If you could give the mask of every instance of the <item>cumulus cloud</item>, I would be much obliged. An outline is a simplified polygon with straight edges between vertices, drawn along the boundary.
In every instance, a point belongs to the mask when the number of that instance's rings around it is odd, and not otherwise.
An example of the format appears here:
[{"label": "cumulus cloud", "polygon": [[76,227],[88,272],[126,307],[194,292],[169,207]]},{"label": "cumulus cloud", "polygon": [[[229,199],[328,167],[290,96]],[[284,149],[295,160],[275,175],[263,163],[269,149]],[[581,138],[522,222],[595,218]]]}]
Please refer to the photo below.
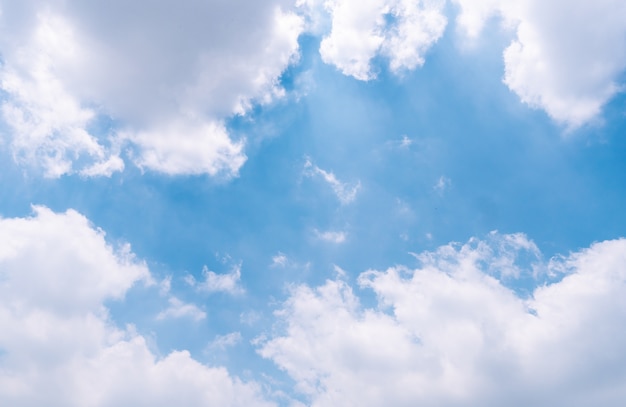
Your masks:
[{"label": "cumulus cloud", "polygon": [[[482,405],[621,406],[626,396],[622,383],[626,380],[626,334],[622,328],[626,322],[626,239],[597,243],[582,251],[543,262],[536,246],[523,235],[500,235],[494,232],[484,241],[473,239],[465,245],[449,245],[417,256],[421,264],[415,269],[397,265],[384,271],[369,270],[358,278],[360,288],[373,290],[379,300],[375,308],[364,308],[351,286],[341,280],[329,281],[320,287],[297,286],[277,314],[285,328],[260,345],[259,354],[272,360],[295,380],[299,391],[310,398],[311,406],[344,405],[373,406],[441,406]],[[528,297],[507,288],[506,279],[532,277],[535,287]]]},{"label": "cumulus cloud", "polygon": [[[303,28],[302,18],[293,13],[293,5],[287,0],[213,2],[181,1],[176,4],[160,1],[147,5],[140,1],[56,1],[26,0],[22,2],[1,1],[0,47],[2,62],[0,69],[0,87],[4,94],[1,114],[9,130],[4,136],[18,163],[40,167],[49,178],[77,172],[87,176],[108,175],[124,167],[120,153],[130,149],[133,161],[143,168],[171,174],[216,174],[235,175],[245,160],[244,140],[232,140],[223,122],[233,114],[245,114],[254,103],[267,103],[283,95],[277,80],[286,67],[298,58],[298,38]],[[103,129],[95,123],[105,116],[117,124],[111,129]]]},{"label": "cumulus cloud", "polygon": [[[626,5],[621,0],[605,0],[596,2],[559,0],[547,2],[538,0],[509,1],[505,0],[450,0],[461,10],[455,19],[464,38],[474,39],[479,35],[486,21],[494,17],[500,18],[516,36],[504,52],[504,83],[529,106],[545,110],[552,119],[572,129],[594,120],[608,100],[624,88],[620,76],[626,68],[626,20],[622,16],[626,14]],[[392,73],[410,70],[423,65],[426,53],[444,33],[447,21],[444,11],[447,1],[371,0],[364,1],[350,0],[300,0],[301,6],[307,13],[316,32],[323,37],[320,47],[321,58],[327,63],[335,66],[343,73],[361,80],[369,80],[377,77],[370,63],[377,57],[387,58]]]},{"label": "cumulus cloud", "polygon": [[478,35],[486,20],[495,15],[501,16],[509,27],[513,27],[516,37],[504,52],[505,73],[504,80],[506,85],[530,106],[543,109],[555,120],[571,128],[575,128],[595,118],[600,112],[603,105],[614,95],[623,89],[623,83],[619,83],[619,76],[626,68],[626,4],[619,0],[606,0],[594,2],[561,0],[548,2],[536,0],[526,0],[514,2],[499,0],[454,0],[462,9],[457,21],[464,32],[473,37]]},{"label": "cumulus cloud", "polygon": [[335,66],[343,73],[361,80],[368,80],[377,76],[370,67],[373,57],[382,56],[388,59],[390,69],[394,72],[413,69],[423,64],[425,52],[443,35],[447,20],[443,14],[444,0],[369,0],[365,1],[349,0],[340,0],[322,1],[309,0],[301,2],[309,10],[314,20],[324,19],[323,9],[330,17],[330,31],[323,39],[320,46],[320,53],[324,61]]},{"label": "cumulus cloud", "polygon": [[307,159],[304,168],[304,174],[310,177],[321,177],[330,186],[337,197],[342,204],[348,204],[354,201],[358,192],[361,187],[360,181],[353,185],[339,181],[334,173],[324,170],[312,163],[311,159]]},{"label": "cumulus cloud", "polygon": [[0,404],[9,406],[115,406],[126,405],[149,406],[194,405],[221,406],[271,406],[263,398],[257,386],[232,377],[224,368],[209,367],[194,360],[187,351],[175,351],[161,359],[149,349],[145,339],[130,327],[118,328],[111,319],[103,302],[123,298],[132,285],[142,281],[152,284],[152,279],[146,266],[134,257],[128,246],[112,247],[106,242],[104,232],[93,227],[85,217],[72,210],[59,214],[42,207],[36,207],[34,216],[29,218],[0,219],[0,347]]}]

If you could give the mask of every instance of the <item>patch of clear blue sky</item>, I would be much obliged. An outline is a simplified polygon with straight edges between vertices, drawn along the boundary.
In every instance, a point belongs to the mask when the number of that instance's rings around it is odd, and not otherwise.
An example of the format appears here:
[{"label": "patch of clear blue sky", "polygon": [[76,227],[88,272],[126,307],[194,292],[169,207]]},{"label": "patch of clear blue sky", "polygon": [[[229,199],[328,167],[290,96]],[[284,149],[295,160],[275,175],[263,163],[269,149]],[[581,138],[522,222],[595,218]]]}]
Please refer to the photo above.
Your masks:
[{"label": "patch of clear blue sky", "polygon": [[[173,177],[141,172],[130,164],[124,172],[108,178],[82,179],[76,176],[45,180],[13,166],[5,150],[0,175],[0,212],[4,217],[28,215],[30,203],[46,205],[59,212],[73,207],[106,231],[111,242],[129,241],[138,257],[146,260],[156,275],[173,275],[174,294],[205,307],[207,321],[153,321],[165,304],[156,297],[156,290],[136,289],[124,303],[111,304],[117,322],[135,322],[143,332],[154,332],[160,350],[190,348],[201,359],[203,347],[216,335],[241,330],[244,342],[227,363],[240,372],[256,364],[270,370],[269,364],[255,357],[249,341],[272,324],[271,311],[286,296],[285,287],[291,283],[319,283],[334,275],[333,263],[347,270],[351,280],[365,269],[415,263],[407,253],[433,249],[451,241],[464,241],[496,229],[503,233],[523,232],[536,242],[546,257],[588,246],[591,242],[623,236],[626,226],[626,135],[625,96],[615,97],[603,111],[604,125],[587,127],[567,135],[541,111],[529,109],[502,84],[502,50],[508,40],[493,23],[473,51],[459,51],[451,24],[445,37],[428,53],[424,67],[397,77],[386,71],[383,61],[374,61],[379,79],[365,83],[344,76],[321,62],[317,50],[319,39],[306,37],[301,40],[303,50],[300,64],[286,72],[282,82],[292,93],[302,90],[303,78],[308,78],[306,96],[292,96],[272,106],[259,107],[245,117],[233,118],[229,124],[234,135],[248,139],[248,159],[238,178],[225,182],[203,176]],[[187,272],[199,278],[204,265],[216,272],[227,272],[230,266],[219,261],[225,255],[242,264],[242,283],[247,293],[240,297],[192,292],[181,280]],[[362,182],[355,202],[342,206],[322,179],[302,177],[306,157],[347,183]],[[341,245],[316,240],[315,230],[345,231],[348,239]],[[294,263],[286,268],[270,268],[271,257],[281,252]],[[260,320],[248,326],[240,323],[240,313],[258,311]],[[433,188],[442,175],[451,181],[442,193]],[[404,135],[412,142],[407,148],[399,145]],[[113,125],[102,119],[100,127]]]}]

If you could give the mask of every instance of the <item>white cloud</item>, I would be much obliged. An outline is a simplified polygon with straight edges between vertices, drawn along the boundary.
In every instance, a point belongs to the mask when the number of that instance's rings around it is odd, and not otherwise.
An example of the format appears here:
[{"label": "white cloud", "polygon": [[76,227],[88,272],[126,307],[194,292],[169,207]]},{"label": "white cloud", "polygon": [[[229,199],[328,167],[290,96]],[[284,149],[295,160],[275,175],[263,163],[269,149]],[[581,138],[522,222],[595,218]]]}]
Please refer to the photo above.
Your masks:
[{"label": "white cloud", "polygon": [[408,135],[403,135],[401,140],[400,142],[400,146],[404,148],[408,148],[413,142],[414,141],[407,136]]},{"label": "white cloud", "polygon": [[592,120],[599,114],[604,104],[614,95],[621,90],[623,85],[618,82],[618,77],[626,68],[626,10],[626,3],[619,0],[605,0],[592,2],[559,0],[555,1],[525,0],[514,2],[499,0],[453,0],[460,5],[462,11],[457,21],[466,34],[473,36],[478,35],[487,18],[499,14],[515,32],[516,37],[504,53],[505,70],[504,83],[530,106],[543,109],[555,120],[571,128],[575,128]]},{"label": "white cloud", "polygon": [[142,281],[151,282],[150,273],[144,264],[135,259],[127,245],[116,249],[106,243],[104,233],[90,224],[86,218],[74,211],[58,214],[42,207],[36,207],[32,218],[0,219],[0,343],[2,366],[0,370],[0,405],[27,407],[32,406],[94,406],[101,407],[126,405],[147,406],[197,405],[218,406],[271,406],[263,398],[257,385],[243,382],[233,377],[223,368],[208,367],[196,361],[185,351],[176,351],[160,359],[150,351],[145,339],[129,327],[122,329],[115,326],[103,302],[122,298],[133,284]]},{"label": "white cloud", "polygon": [[223,274],[218,274],[210,270],[205,266],[203,269],[203,273],[205,280],[197,285],[198,289],[209,292],[222,292],[234,295],[243,293],[244,291],[240,285],[241,273],[241,263],[240,263],[233,266],[229,273]]},{"label": "white cloud", "polygon": [[318,230],[315,230],[315,234],[318,239],[328,242],[338,244],[345,242],[347,235],[344,231],[326,231],[322,232]]},{"label": "white cloud", "polygon": [[232,347],[236,345],[242,341],[242,337],[240,332],[232,332],[225,335],[220,335],[216,336],[214,340],[207,346],[207,351],[224,350],[227,348]]},{"label": "white cloud", "polygon": [[[174,174],[196,174],[201,173],[235,175],[245,160],[242,141],[230,139],[223,121],[234,114],[243,114],[255,103],[267,103],[283,95],[277,79],[287,66],[298,58],[298,38],[303,28],[303,20],[293,12],[293,5],[286,0],[212,2],[180,1],[175,4],[156,2],[147,7],[140,1],[56,1],[26,0],[20,3],[2,1],[0,48],[3,58],[0,74],[0,87],[7,94],[1,110],[9,129],[7,137],[18,162],[39,167],[50,177],[76,172],[87,176],[106,175],[122,169],[124,163],[118,154],[129,144],[134,151],[133,161],[144,168]],[[102,115],[114,118],[119,128],[111,130],[90,130],[95,118]]]},{"label": "white cloud", "polygon": [[289,260],[286,255],[280,252],[278,254],[272,257],[272,261],[271,266],[274,267],[284,267],[288,264]]},{"label": "white cloud", "polygon": [[[486,241],[473,240],[464,245],[449,245],[418,256],[422,264],[415,270],[399,266],[383,271],[366,271],[359,278],[360,287],[374,290],[378,299],[378,308],[364,309],[350,286],[342,281],[328,281],[320,287],[297,286],[277,314],[285,324],[281,331],[261,344],[259,354],[272,360],[295,380],[299,391],[310,398],[311,406],[343,405],[374,406],[442,406],[479,405],[622,406],[626,391],[621,384],[626,380],[626,301],[626,239],[596,243],[587,249],[533,268],[531,263],[540,262],[536,246],[522,235],[500,235],[492,232]],[[536,287],[530,297],[520,296],[505,286],[506,278],[534,276]],[[542,269],[548,273],[537,275],[537,269]]]},{"label": "white cloud", "polygon": [[206,313],[197,306],[193,304],[185,303],[179,299],[175,297],[171,297],[168,299],[169,307],[157,315],[157,319],[161,320],[165,319],[176,318],[189,318],[198,321],[202,320],[206,318]]},{"label": "white cloud", "polygon": [[307,159],[304,168],[304,174],[311,177],[317,176],[321,177],[324,181],[330,185],[340,202],[345,205],[354,201],[358,192],[361,187],[360,181],[353,185],[339,181],[333,172],[326,171],[313,164],[310,159]]},{"label": "white cloud", "polygon": [[[422,65],[424,61],[424,54],[443,34],[447,21],[442,12],[446,1],[432,0],[411,1],[407,0],[330,0],[322,3],[330,17],[331,22],[330,33],[322,39],[319,52],[325,62],[334,65],[345,74],[360,80],[369,80],[376,76],[371,67],[371,60],[378,55],[387,57],[391,71],[396,73]],[[320,9],[320,1],[304,1],[313,19],[324,19]]]},{"label": "white cloud", "polygon": [[74,58],[74,34],[62,19],[40,17],[37,26],[28,41],[30,46],[17,50],[15,57],[10,62],[6,60],[0,68],[0,88],[11,96],[1,105],[2,117],[13,134],[8,135],[14,158],[18,163],[41,167],[46,177],[57,177],[63,174],[74,171],[74,161],[84,158],[88,164],[81,166],[79,170],[88,175],[109,175],[114,171],[123,170],[123,162],[114,152],[108,151],[87,129],[88,124],[96,115],[92,109],[82,106],[55,75],[53,67],[57,55],[69,59]]}]

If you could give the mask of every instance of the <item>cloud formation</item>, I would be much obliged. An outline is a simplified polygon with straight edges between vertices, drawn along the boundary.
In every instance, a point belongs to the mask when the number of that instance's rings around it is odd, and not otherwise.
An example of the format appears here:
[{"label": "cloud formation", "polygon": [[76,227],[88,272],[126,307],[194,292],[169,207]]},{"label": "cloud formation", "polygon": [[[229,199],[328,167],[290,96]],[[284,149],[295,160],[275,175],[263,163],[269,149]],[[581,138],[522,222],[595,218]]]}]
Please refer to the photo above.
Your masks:
[{"label": "cloud formation", "polygon": [[147,406],[197,405],[218,406],[269,406],[254,383],[245,383],[233,377],[223,368],[208,367],[194,360],[187,351],[177,351],[158,358],[149,348],[144,337],[135,332],[132,326],[121,329],[111,321],[104,301],[121,300],[131,286],[142,281],[152,285],[152,279],[146,266],[134,257],[128,246],[113,249],[105,240],[104,232],[93,227],[86,218],[74,211],[57,214],[44,207],[36,207],[32,218],[0,219],[0,364],[0,404],[9,406],[117,406],[124,405]]},{"label": "cloud formation", "polygon": [[[620,406],[626,396],[622,383],[626,378],[625,351],[626,335],[622,328],[626,322],[626,240],[606,241],[571,255],[542,262],[535,245],[522,235],[492,235],[486,241],[472,240],[464,245],[450,245],[419,255],[420,267],[412,269],[399,265],[383,271],[368,270],[358,278],[359,287],[374,290],[378,299],[377,308],[363,308],[350,285],[340,280],[328,281],[320,287],[297,286],[277,314],[286,328],[261,345],[260,354],[272,360],[295,380],[299,391],[310,398],[312,406],[343,405],[374,406],[387,405],[402,406],[517,405],[585,406],[589,405]],[[536,288],[527,296],[509,289],[507,282],[514,278],[518,282],[531,278]]]},{"label": "cloud formation", "polygon": [[369,80],[376,77],[376,73],[372,71],[371,62],[377,55],[387,58],[391,70],[396,73],[423,65],[425,52],[443,35],[447,20],[442,13],[446,1],[432,0],[411,1],[407,0],[369,0],[365,1],[347,0],[334,0],[330,1],[310,0],[301,2],[307,7],[314,20],[324,19],[323,9],[330,16],[330,32],[325,35],[320,46],[321,57],[326,63],[334,65],[343,73],[360,80]]},{"label": "cloud formation", "polygon": [[626,6],[621,0],[606,0],[594,2],[561,0],[548,2],[536,0],[526,0],[514,2],[499,0],[454,0],[462,9],[457,21],[464,32],[471,37],[477,36],[488,18],[499,15],[515,33],[515,38],[504,52],[505,73],[503,82],[525,102],[532,107],[544,109],[554,120],[571,128],[581,126],[598,116],[603,106],[610,98],[624,88],[618,77],[626,68]]},{"label": "cloud formation", "polygon": [[[244,140],[232,140],[225,127],[224,120],[235,114],[245,114],[253,103],[267,103],[284,94],[277,80],[285,68],[298,58],[298,38],[303,28],[302,19],[291,11],[292,5],[286,0],[211,2],[182,1],[175,4],[159,1],[147,5],[140,1],[51,1],[27,0],[22,2],[1,1],[0,47],[2,62],[0,69],[0,88],[5,94],[2,104],[2,118],[8,126],[7,142],[18,163],[41,168],[49,178],[77,172],[87,176],[108,175],[123,168],[122,153],[129,148],[134,162],[143,168],[170,174],[206,174],[234,176],[245,161]],[[108,117],[116,123],[111,129],[97,124]]]},{"label": "cloud formation", "polygon": [[[461,11],[455,18],[463,38],[477,38],[488,18],[498,17],[516,36],[504,52],[504,83],[525,103],[532,107],[545,110],[551,118],[572,130],[597,118],[604,104],[624,88],[620,76],[626,68],[626,20],[622,17],[626,12],[626,6],[621,0],[607,0],[595,2],[557,0],[549,2],[534,0],[509,1],[503,0],[450,0]],[[321,58],[327,63],[335,66],[344,74],[360,80],[370,80],[377,77],[371,62],[377,57],[382,57],[388,62],[390,70],[395,73],[412,70],[423,65],[427,51],[443,36],[449,17],[444,12],[447,1],[370,0],[366,1],[346,0],[301,0],[300,3],[314,22],[313,26],[323,37],[320,47]]]}]

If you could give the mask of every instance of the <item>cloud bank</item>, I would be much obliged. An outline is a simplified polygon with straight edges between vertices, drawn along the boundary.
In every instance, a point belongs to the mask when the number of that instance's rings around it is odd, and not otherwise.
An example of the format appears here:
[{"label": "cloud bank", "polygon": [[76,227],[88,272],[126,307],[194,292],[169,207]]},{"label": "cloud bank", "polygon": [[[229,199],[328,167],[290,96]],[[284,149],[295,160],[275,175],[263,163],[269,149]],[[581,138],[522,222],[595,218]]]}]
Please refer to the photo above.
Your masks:
[{"label": "cloud bank", "polygon": [[124,405],[147,406],[273,406],[262,397],[257,384],[243,382],[232,376],[223,368],[208,367],[194,360],[187,351],[175,351],[164,357],[157,357],[148,346],[144,337],[135,332],[131,325],[120,329],[111,320],[104,302],[108,300],[121,300],[132,285],[140,282],[153,283],[146,265],[135,259],[127,245],[116,250],[106,243],[104,233],[91,225],[86,218],[74,211],[58,214],[43,207],[36,207],[33,218],[0,219],[0,362],[0,405],[21,406],[117,406]]},{"label": "cloud bank", "polygon": [[[623,383],[626,378],[626,335],[622,328],[626,321],[626,240],[606,241],[567,256],[543,262],[535,245],[524,236],[491,234],[486,241],[472,240],[464,245],[450,245],[419,255],[420,266],[414,269],[398,265],[383,271],[370,270],[358,278],[359,288],[374,290],[378,304],[373,308],[363,308],[351,285],[341,280],[330,280],[320,287],[297,286],[277,313],[283,328],[260,347],[259,354],[272,360],[295,380],[298,390],[310,399],[311,406],[345,405],[350,406],[446,406],[479,405],[621,406],[626,395]],[[526,294],[507,288],[512,280],[518,285],[529,278],[535,288]]]},{"label": "cloud bank", "polygon": [[[1,112],[8,129],[5,139],[16,160],[24,165],[40,168],[48,178],[76,172],[88,176],[110,174],[123,168],[124,163],[120,155],[127,150],[133,161],[142,168],[169,174],[205,174],[234,176],[245,161],[244,140],[232,140],[223,122],[233,114],[245,114],[253,103],[266,103],[284,94],[277,80],[285,68],[299,57],[297,39],[303,28],[301,18],[294,14],[288,1],[176,2],[155,1],[148,5],[140,1],[51,1],[27,0],[22,2],[0,1],[0,49],[2,56],[0,87],[3,93]],[[103,121],[115,121],[114,129],[98,123]]]}]

